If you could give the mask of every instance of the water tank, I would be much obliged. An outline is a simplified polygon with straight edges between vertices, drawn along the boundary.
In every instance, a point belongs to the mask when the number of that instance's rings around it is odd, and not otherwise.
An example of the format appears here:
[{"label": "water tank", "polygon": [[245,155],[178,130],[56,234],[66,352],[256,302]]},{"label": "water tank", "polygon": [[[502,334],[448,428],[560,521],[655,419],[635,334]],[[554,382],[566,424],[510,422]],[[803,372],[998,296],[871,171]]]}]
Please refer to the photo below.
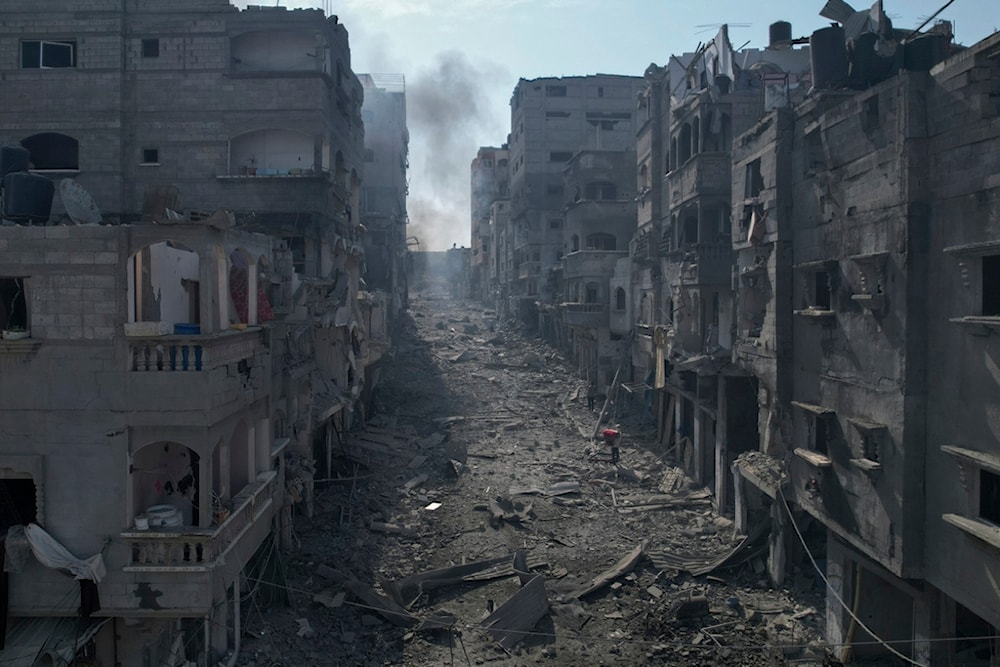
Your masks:
[{"label": "water tank", "polygon": [[951,38],[947,35],[935,34],[928,34],[906,43],[904,47],[904,68],[912,71],[928,71],[947,57]]},{"label": "water tank", "polygon": [[810,55],[813,83],[813,87],[820,90],[831,89],[842,86],[847,81],[848,67],[848,60],[844,29],[839,26],[832,26],[814,31],[810,38]]},{"label": "water tank", "polygon": [[792,27],[790,23],[786,21],[778,21],[769,25],[769,44],[770,48],[785,48],[789,46],[792,39]]},{"label": "water tank", "polygon": [[5,146],[0,149],[0,179],[9,173],[27,171],[30,163],[30,154],[28,150],[20,146]]},{"label": "water tank", "polygon": [[44,176],[23,172],[8,173],[3,178],[4,191],[3,208],[3,218],[19,222],[38,223],[43,224],[49,219],[51,210],[55,187],[54,182]]}]

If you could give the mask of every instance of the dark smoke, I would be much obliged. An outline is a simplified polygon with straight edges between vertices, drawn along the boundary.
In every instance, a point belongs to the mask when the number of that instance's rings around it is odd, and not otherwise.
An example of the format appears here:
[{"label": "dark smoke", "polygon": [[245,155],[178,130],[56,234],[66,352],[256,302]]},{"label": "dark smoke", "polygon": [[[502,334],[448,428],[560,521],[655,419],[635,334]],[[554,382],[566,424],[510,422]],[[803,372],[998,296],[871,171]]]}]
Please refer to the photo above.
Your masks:
[{"label": "dark smoke", "polygon": [[501,67],[491,64],[475,65],[459,51],[439,53],[433,64],[407,80],[407,112],[409,129],[413,140],[410,175],[413,184],[408,201],[408,210],[412,227],[408,232],[419,237],[423,249],[444,249],[456,242],[460,245],[469,245],[470,206],[469,197],[470,164],[480,145],[502,143],[506,134],[502,108],[491,104],[490,93],[506,75]]}]

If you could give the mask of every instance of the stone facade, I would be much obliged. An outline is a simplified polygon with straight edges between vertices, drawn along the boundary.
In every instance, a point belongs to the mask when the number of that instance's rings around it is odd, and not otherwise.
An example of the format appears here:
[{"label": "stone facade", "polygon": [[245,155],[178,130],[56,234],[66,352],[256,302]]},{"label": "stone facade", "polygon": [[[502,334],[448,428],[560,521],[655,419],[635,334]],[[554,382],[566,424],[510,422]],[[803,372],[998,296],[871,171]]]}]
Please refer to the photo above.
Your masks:
[{"label": "stone facade", "polygon": [[[34,520],[78,557],[102,553],[108,573],[97,586],[101,609],[79,641],[93,641],[96,654],[108,664],[162,664],[179,645],[189,660],[205,665],[231,660],[239,648],[240,572],[289,537],[292,505],[312,513],[312,476],[328,477],[336,441],[366,412],[378,360],[389,344],[392,317],[405,305],[405,262],[398,254],[391,285],[361,285],[366,256],[384,248],[363,236],[361,196],[365,142],[361,81],[351,70],[347,29],[320,11],[262,7],[239,11],[224,0],[77,2],[47,0],[29,5],[1,1],[0,62],[5,103],[0,114],[0,146],[27,148],[33,173],[60,183],[69,178],[91,195],[104,224],[78,225],[80,200],[63,200],[59,185],[47,224],[0,226],[0,293],[5,331],[0,347],[2,402],[0,419],[0,483],[15,500],[3,526]],[[9,628],[33,616],[76,616],[81,597],[76,583],[31,561],[9,580]],[[392,212],[394,249],[405,254],[405,198]],[[395,148],[405,162],[405,111],[394,116]]]}]

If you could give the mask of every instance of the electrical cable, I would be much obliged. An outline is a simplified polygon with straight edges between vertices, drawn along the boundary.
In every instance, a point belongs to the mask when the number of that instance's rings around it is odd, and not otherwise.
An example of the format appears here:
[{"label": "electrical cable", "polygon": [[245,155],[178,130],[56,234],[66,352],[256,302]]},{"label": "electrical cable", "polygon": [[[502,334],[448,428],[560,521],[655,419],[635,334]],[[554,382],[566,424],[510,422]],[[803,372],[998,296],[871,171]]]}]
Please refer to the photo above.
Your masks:
[{"label": "electrical cable", "polygon": [[826,589],[859,626],[892,654],[908,663],[917,667],[928,667],[904,655],[880,638],[854,613],[837,592],[830,584],[825,574],[816,562],[799,529],[786,499],[780,486],[777,489],[783,506],[789,517],[792,526],[813,567],[826,586]]}]

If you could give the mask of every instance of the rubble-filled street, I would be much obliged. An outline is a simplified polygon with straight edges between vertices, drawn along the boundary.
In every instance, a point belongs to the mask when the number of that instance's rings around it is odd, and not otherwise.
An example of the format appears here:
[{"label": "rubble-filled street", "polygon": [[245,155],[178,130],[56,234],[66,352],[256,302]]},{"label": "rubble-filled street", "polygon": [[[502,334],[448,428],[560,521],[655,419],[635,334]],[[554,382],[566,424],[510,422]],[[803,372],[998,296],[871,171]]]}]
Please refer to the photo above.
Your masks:
[{"label": "rubble-filled street", "polygon": [[[823,664],[821,582],[804,568],[780,591],[769,588],[765,567],[767,535],[759,529],[749,536],[735,534],[732,521],[714,512],[708,492],[692,485],[655,444],[655,424],[645,431],[622,420],[621,458],[616,466],[594,435],[603,400],[589,407],[586,388],[557,352],[495,321],[492,312],[432,290],[414,297],[395,358],[374,401],[375,418],[343,444],[339,479],[318,482],[313,517],[296,510],[295,549],[281,556],[289,605],[263,606],[264,581],[251,581],[243,604],[241,665],[587,665],[622,664],[739,665]],[[617,418],[623,406],[609,405],[606,420]]]}]

